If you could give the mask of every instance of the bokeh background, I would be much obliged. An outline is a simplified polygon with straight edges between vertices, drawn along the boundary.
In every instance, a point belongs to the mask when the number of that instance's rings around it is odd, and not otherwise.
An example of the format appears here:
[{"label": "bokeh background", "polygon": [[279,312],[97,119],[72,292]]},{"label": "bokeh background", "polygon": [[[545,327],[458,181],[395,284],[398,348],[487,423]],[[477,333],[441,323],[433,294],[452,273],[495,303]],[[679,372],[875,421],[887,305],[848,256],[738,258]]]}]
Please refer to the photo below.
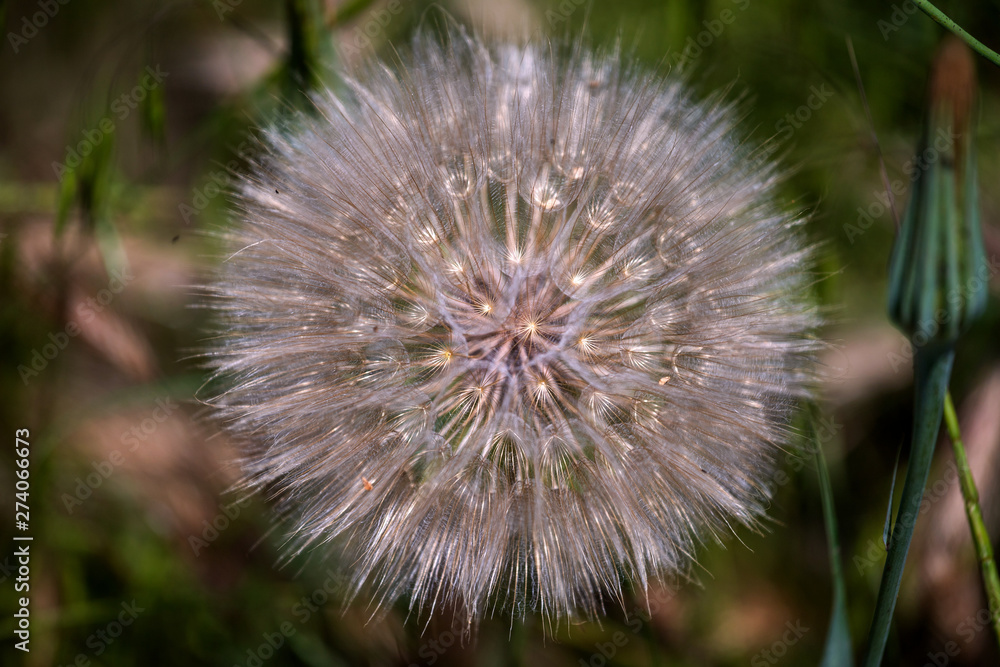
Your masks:
[{"label": "bokeh background", "polygon": [[[888,179],[910,188],[929,63],[944,31],[906,1],[670,0],[467,0],[460,2],[264,0],[18,0],[0,5],[5,27],[0,53],[0,419],[7,446],[0,447],[0,652],[3,665],[595,665],[811,665],[820,659],[831,603],[831,580],[815,465],[808,453],[789,454],[778,477],[768,530],[704,544],[689,579],[615,604],[601,623],[565,622],[547,639],[540,618],[486,620],[473,641],[461,642],[446,612],[408,621],[404,604],[373,620],[364,601],[342,604],[342,561],[322,549],[280,565],[284,531],[273,523],[266,500],[226,493],[236,477],[232,449],[194,397],[206,378],[192,355],[205,341],[206,320],[192,289],[215,251],[199,232],[226,222],[229,185],[254,153],[257,130],[302,102],[302,90],[336,82],[336,65],[386,53],[444,15],[490,36],[584,37],[597,47],[615,44],[653,70],[683,69],[699,96],[727,87],[730,99],[746,99],[745,128],[752,143],[779,140],[790,174],[781,196],[810,214],[809,234],[821,247],[816,290],[829,316],[818,433],[833,475],[854,645],[864,644],[884,557],[882,533],[897,452],[903,474],[910,429],[911,371],[907,342],[884,318],[887,257],[896,228],[879,171],[881,150]],[[985,604],[949,448],[940,447],[907,569],[885,664],[997,665],[997,641],[983,621]],[[989,311],[961,343],[952,384],[991,535],[1000,535],[1000,361],[997,263],[993,262]],[[31,653],[13,649],[14,430],[31,431]],[[987,256],[1000,257],[1000,70],[978,58],[981,100],[977,138]],[[994,49],[1000,49],[1000,5],[984,2],[942,4],[942,8]],[[846,39],[852,39],[870,110],[869,121],[852,67]]]}]

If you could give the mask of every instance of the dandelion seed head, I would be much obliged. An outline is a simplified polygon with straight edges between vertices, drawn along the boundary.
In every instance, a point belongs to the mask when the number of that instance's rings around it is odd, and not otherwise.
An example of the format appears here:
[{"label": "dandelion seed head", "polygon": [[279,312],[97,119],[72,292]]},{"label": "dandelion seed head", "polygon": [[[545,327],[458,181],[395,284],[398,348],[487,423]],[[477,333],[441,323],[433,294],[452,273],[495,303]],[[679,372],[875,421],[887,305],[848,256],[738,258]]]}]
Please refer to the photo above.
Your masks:
[{"label": "dandelion seed head", "polygon": [[463,609],[469,623],[496,609],[538,609],[550,617],[602,613],[604,599],[686,570],[697,542],[739,523],[754,526],[767,503],[775,453],[790,440],[788,420],[796,401],[808,396],[816,317],[805,292],[810,260],[795,216],[774,203],[774,169],[750,157],[734,128],[733,109],[717,99],[695,101],[680,82],[631,70],[615,54],[593,55],[578,47],[565,55],[538,45],[489,47],[456,33],[444,45],[422,38],[393,68],[377,63],[348,75],[347,93],[318,95],[315,115],[267,134],[268,156],[241,185],[239,222],[227,235],[233,251],[211,289],[223,336],[208,358],[226,388],[213,401],[241,446],[248,484],[277,498],[278,510],[293,517],[299,547],[334,540],[351,553],[356,585],[370,587],[382,606],[404,596],[421,612],[449,603]]}]

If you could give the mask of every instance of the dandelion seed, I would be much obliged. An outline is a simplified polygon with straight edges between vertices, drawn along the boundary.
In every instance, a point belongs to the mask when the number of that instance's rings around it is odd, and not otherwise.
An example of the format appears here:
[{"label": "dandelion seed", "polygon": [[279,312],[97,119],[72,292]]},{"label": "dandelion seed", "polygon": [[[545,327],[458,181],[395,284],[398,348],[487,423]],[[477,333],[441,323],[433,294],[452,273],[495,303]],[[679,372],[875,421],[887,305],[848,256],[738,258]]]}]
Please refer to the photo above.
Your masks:
[{"label": "dandelion seed", "polygon": [[[376,65],[348,76],[348,93],[317,97],[318,114],[267,136],[268,156],[241,186],[239,224],[228,234],[232,249],[212,287],[224,342],[208,356],[226,390],[213,400],[242,449],[248,484],[278,498],[278,511],[293,516],[299,547],[333,541],[353,555],[356,590],[369,585],[382,604],[406,596],[417,611],[452,602],[470,624],[493,608],[538,609],[550,617],[602,613],[604,600],[685,571],[697,540],[757,522],[768,502],[773,461],[790,439],[788,420],[797,400],[807,397],[816,318],[806,294],[810,254],[800,238],[798,218],[773,203],[774,170],[748,160],[726,104],[694,101],[678,81],[637,73],[613,55],[589,55],[581,47],[561,56],[542,46],[487,48],[474,39],[454,34],[444,46],[423,38],[395,68]],[[370,492],[369,471],[379,470],[379,494],[357,493],[357,481]]]}]

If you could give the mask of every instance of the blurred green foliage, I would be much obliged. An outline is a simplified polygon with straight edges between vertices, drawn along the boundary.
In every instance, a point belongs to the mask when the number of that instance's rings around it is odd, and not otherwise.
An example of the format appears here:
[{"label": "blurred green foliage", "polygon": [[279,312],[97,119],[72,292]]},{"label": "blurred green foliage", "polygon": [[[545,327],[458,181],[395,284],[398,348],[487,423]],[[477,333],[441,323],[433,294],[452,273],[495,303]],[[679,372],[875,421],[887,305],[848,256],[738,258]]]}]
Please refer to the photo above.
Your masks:
[{"label": "blurred green foliage", "polygon": [[[703,545],[697,567],[672,598],[655,601],[609,601],[606,622],[564,625],[546,642],[539,619],[486,621],[473,644],[459,645],[445,617],[405,621],[405,606],[365,625],[369,612],[362,601],[340,608],[346,564],[320,549],[279,566],[283,537],[263,499],[223,493],[231,478],[194,397],[203,377],[190,352],[204,341],[205,322],[189,289],[214,244],[200,233],[227,222],[227,188],[255,157],[258,128],[305,101],[304,93],[322,84],[336,86],[333,64],[372,52],[388,55],[440,15],[437,3],[352,1],[324,8],[312,1],[212,0],[185,2],[70,0],[14,50],[8,37],[0,61],[0,356],[0,424],[32,432],[32,653],[15,651],[10,559],[0,574],[0,654],[4,665],[358,665],[762,665],[810,664],[820,661],[832,594],[819,488],[811,457],[790,453],[777,480],[770,533]],[[700,96],[728,87],[730,100],[742,97],[748,143],[779,142],[789,174],[782,196],[810,215],[809,232],[821,253],[817,290],[830,316],[834,345],[884,320],[886,269],[894,228],[885,204],[872,128],[878,135],[890,180],[908,186],[921,122],[926,71],[943,30],[902,1],[618,0],[514,0],[497,5],[534,26],[534,36],[584,37],[597,47],[620,48],[650,70],[680,69]],[[881,566],[859,567],[879,540],[893,463],[910,427],[905,381],[831,412],[818,430],[830,463],[848,591],[850,630],[857,644],[866,634]],[[140,284],[106,306],[107,330],[75,337],[27,381],[19,370],[70,324],[79,296],[100,294],[122,262],[114,252],[138,249],[131,257],[163,284]],[[978,139],[985,225],[996,228],[1000,209],[1000,72],[980,60],[981,106]],[[995,336],[1000,317],[995,295],[958,353],[953,389],[960,397],[999,356]],[[887,660],[916,665],[941,644],[928,628],[928,602],[904,595]],[[177,432],[192,454],[125,451],[128,431],[149,421],[156,400],[166,397],[185,406],[147,441]],[[996,2],[941,7],[993,49],[1000,45]],[[170,74],[123,118],[108,110],[148,64]],[[61,181],[53,169],[111,112],[113,128]],[[127,462],[97,484],[79,505],[66,502],[112,452],[123,451]],[[26,36],[39,4],[26,0],[5,5],[7,32]],[[146,372],[106,351],[98,333],[125,341],[150,358]],[[867,122],[844,43],[853,38],[874,124]],[[13,454],[0,453],[0,489],[13,489]],[[480,27],[466,4],[443,4],[454,20]],[[104,253],[95,270],[83,269],[95,235]],[[128,626],[115,628],[123,603],[140,610]],[[954,665],[997,658],[969,650]],[[5,518],[0,533],[5,555],[12,527]],[[0,505],[12,517],[12,493],[3,493]],[[809,629],[786,641],[791,626]]]}]

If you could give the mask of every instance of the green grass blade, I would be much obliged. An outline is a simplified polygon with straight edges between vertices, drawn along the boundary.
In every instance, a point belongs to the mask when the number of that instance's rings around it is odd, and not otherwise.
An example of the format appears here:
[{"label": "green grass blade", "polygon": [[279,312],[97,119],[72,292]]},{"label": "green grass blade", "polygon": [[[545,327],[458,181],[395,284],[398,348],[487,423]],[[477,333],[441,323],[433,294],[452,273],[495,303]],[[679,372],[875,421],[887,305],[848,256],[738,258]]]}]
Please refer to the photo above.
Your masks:
[{"label": "green grass blade", "polygon": [[899,463],[901,450],[901,446],[897,451],[891,482],[886,514],[883,530],[883,544],[887,549],[891,539],[892,527],[892,514],[893,502],[895,494],[895,487],[898,476]]},{"label": "green grass blade", "polygon": [[853,654],[847,614],[847,601],[846,588],[840,556],[840,547],[833,493],[828,470],[820,443],[817,439],[815,454],[826,530],[833,583],[833,603],[821,667],[853,667]]},{"label": "green grass blade", "polygon": [[1000,582],[990,538],[983,519],[978,492],[966,454],[955,409],[949,392],[945,397],[944,408],[944,417],[956,460],[964,503],[989,605],[993,628],[999,643],[1000,641]]},{"label": "green grass blade", "polygon": [[906,559],[927,480],[942,419],[944,399],[954,359],[954,350],[951,346],[916,348],[914,363],[915,369],[915,394],[913,438],[905,481],[880,585],[869,637],[868,650],[863,664],[867,667],[879,667],[886,645]]}]

